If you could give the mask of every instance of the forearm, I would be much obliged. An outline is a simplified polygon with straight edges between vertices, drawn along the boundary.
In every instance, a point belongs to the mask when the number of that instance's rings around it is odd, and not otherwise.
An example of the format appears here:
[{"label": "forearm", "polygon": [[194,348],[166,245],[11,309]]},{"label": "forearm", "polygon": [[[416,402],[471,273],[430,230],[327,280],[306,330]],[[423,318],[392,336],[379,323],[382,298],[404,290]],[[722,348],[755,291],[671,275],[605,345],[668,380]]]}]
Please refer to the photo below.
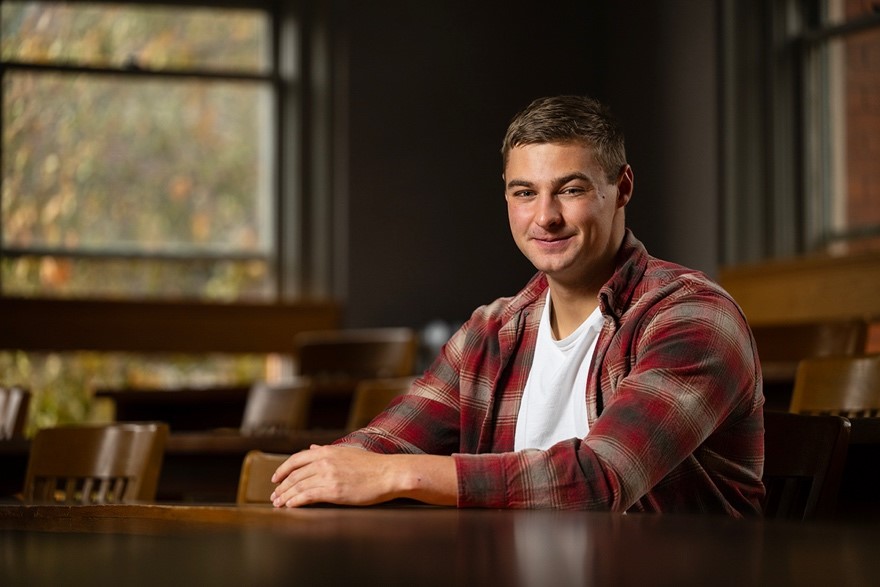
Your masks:
[{"label": "forearm", "polygon": [[386,455],[392,465],[390,468],[391,492],[394,497],[407,498],[434,505],[444,505],[453,506],[457,505],[458,487],[456,468],[453,458],[448,456],[422,455]]},{"label": "forearm", "polygon": [[333,503],[343,505],[370,505],[398,498],[409,498],[436,505],[457,505],[457,473],[452,456],[380,454],[355,448],[338,446],[314,446],[307,450],[294,454],[277,469],[272,479],[278,485],[270,498],[276,506],[294,507],[316,503]]}]

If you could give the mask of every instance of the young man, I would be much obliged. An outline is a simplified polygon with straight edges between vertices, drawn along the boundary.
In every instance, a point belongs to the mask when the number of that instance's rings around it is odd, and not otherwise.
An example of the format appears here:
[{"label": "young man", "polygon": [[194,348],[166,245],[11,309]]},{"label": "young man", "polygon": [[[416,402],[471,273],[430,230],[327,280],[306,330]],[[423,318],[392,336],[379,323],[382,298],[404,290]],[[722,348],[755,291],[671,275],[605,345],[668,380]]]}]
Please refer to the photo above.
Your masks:
[{"label": "young man", "polygon": [[519,248],[539,271],[520,293],[477,309],[466,324],[447,342],[433,366],[368,426],[329,446],[316,446],[291,456],[274,474],[274,505],[292,507],[313,503],[371,504],[399,497],[462,507],[567,508],[625,511],[724,513],[733,516],[758,515],[763,494],[763,399],[760,369],[753,339],[742,312],[728,294],[701,273],[651,257],[625,225],[625,208],[633,193],[633,171],[626,162],[622,132],[605,108],[590,97],[564,96],[537,100],[514,118],[503,141],[504,183],[511,232]]}]

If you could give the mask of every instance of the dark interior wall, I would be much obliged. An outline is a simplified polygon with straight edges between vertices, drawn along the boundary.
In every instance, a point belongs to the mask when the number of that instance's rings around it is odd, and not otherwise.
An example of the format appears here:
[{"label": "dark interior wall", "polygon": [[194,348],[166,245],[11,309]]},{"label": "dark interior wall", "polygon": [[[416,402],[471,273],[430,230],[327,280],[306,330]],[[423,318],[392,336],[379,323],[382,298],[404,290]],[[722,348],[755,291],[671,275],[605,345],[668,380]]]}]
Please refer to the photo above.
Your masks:
[{"label": "dark interior wall", "polygon": [[[694,86],[690,76],[678,67],[706,69],[706,57],[689,54],[714,43],[710,10],[696,9],[697,15],[668,15],[656,8],[648,15],[604,2],[571,1],[482,3],[465,1],[426,3],[403,0],[383,0],[375,3],[339,2],[348,31],[344,107],[347,120],[347,177],[342,189],[347,201],[347,242],[340,261],[347,266],[342,294],[347,326],[409,325],[418,328],[434,318],[460,322],[478,305],[517,291],[533,272],[509,235],[501,181],[500,142],[511,115],[538,96],[563,93],[590,93],[610,102],[628,130],[631,159],[636,170],[637,199],[629,213],[638,232],[657,254],[687,261],[713,255],[714,235],[666,237],[685,223],[671,202],[694,183],[666,161],[677,161],[675,149],[712,154],[712,131],[701,124],[679,133],[679,119],[697,107],[677,95],[690,89],[666,86],[670,78]],[[672,36],[693,25],[696,17],[702,34],[680,47]],[[714,97],[697,90],[699,110],[714,109]],[[701,6],[702,0],[677,0],[671,4]],[[657,31],[658,20],[672,31]]]},{"label": "dark interior wall", "polygon": [[628,156],[635,173],[635,193],[628,209],[627,222],[653,254],[716,275],[720,256],[719,248],[718,91],[717,29],[715,3],[702,0],[662,0],[653,2],[618,0],[604,7],[602,34],[604,51],[602,91],[626,127]]}]

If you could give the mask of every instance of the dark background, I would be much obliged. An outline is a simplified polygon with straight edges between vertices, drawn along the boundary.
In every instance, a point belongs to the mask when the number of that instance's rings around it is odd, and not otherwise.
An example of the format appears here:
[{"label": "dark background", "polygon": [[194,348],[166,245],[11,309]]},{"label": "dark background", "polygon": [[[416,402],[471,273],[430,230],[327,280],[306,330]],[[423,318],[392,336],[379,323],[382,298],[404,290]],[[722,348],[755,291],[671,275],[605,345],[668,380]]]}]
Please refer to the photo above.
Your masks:
[{"label": "dark background", "polygon": [[346,32],[336,74],[340,113],[347,124],[338,155],[348,168],[334,176],[335,189],[348,204],[335,219],[340,232],[336,292],[344,304],[346,327],[404,325],[420,328],[433,319],[462,322],[476,306],[518,291],[533,271],[509,235],[501,179],[500,143],[511,116],[538,96],[567,93],[589,93],[609,103],[627,133],[628,158],[635,172],[635,195],[627,211],[628,223],[652,254],[715,274],[718,268],[718,100],[717,27],[714,3],[698,0],[508,2],[384,0],[370,3],[338,0],[334,17]]}]

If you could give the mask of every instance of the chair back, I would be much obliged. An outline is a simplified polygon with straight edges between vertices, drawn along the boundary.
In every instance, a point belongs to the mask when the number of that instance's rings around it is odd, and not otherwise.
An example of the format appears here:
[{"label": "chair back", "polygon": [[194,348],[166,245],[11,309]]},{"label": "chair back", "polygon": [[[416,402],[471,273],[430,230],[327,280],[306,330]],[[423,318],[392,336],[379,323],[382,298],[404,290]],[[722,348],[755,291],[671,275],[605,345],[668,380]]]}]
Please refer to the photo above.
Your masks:
[{"label": "chair back", "polygon": [[864,352],[867,338],[868,324],[865,320],[844,320],[766,325],[757,325],[752,328],[762,365],[768,364],[772,366],[779,363],[794,365],[802,359],[816,357],[860,354]]},{"label": "chair back", "polygon": [[25,430],[31,396],[29,390],[19,387],[0,387],[0,440],[7,440],[19,438],[23,438]]},{"label": "chair back", "polygon": [[346,428],[350,431],[365,427],[374,418],[387,407],[391,400],[400,395],[407,392],[415,378],[411,376],[404,377],[373,379],[362,380],[357,384],[352,401]]},{"label": "chair back", "polygon": [[118,423],[103,425],[68,426],[42,429],[37,432],[31,444],[23,495],[25,502],[42,502],[72,504],[97,504],[154,501],[168,432],[166,423]]},{"label": "chair back", "polygon": [[240,505],[253,504],[270,504],[270,496],[276,485],[271,482],[271,477],[274,472],[290,455],[284,454],[267,453],[259,450],[251,450],[246,454],[242,464],[237,493],[236,503]]},{"label": "chair back", "polygon": [[255,436],[278,436],[287,434],[292,431],[304,429],[307,425],[312,395],[312,384],[307,378],[297,378],[283,383],[274,383],[260,382],[254,385],[249,392],[240,429],[243,434]]},{"label": "chair back", "polygon": [[830,415],[803,415],[781,412],[765,411],[765,460],[763,478],[766,490],[763,506],[765,517],[803,520],[830,517],[834,513],[849,441],[850,423],[846,418]]},{"label": "chair back", "polygon": [[826,357],[804,360],[799,363],[795,379],[794,389],[789,412],[806,414],[834,414],[851,418],[880,416],[880,354],[849,357]]},{"label": "chair back", "polygon": [[415,331],[407,328],[377,328],[373,329],[350,329],[302,332],[295,337],[295,345],[299,374],[311,377],[331,378],[336,377],[355,379],[407,376],[413,374],[416,362],[418,339]]}]

